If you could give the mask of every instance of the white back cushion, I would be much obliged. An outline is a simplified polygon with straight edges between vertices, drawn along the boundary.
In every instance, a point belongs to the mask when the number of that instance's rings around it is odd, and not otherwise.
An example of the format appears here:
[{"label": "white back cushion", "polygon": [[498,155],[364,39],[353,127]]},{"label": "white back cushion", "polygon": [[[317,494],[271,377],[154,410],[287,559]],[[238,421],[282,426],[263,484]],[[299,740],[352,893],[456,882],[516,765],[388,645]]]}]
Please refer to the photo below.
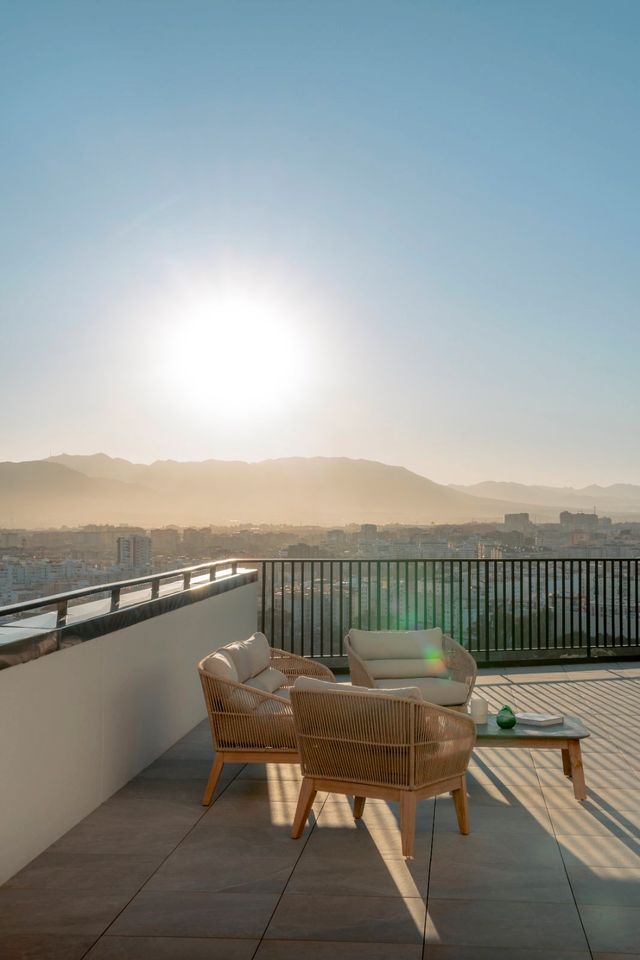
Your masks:
[{"label": "white back cushion", "polygon": [[[203,661],[203,666],[208,672],[227,680],[243,683],[269,669],[271,660],[269,643],[263,633],[255,633],[245,641],[237,641],[220,648]],[[280,671],[276,671],[280,677],[284,676]],[[283,682],[279,681],[278,686]]]},{"label": "white back cushion", "polygon": [[204,658],[202,662],[202,667],[210,674],[221,679],[236,682],[238,682],[238,674],[232,657],[223,649],[222,649]]},{"label": "white back cushion", "polygon": [[251,671],[250,676],[255,677],[263,671],[269,668],[271,657],[269,644],[265,635],[260,632],[256,632],[247,640],[243,642],[249,652]]},{"label": "white back cushion", "polygon": [[423,700],[422,694],[417,686],[406,686],[402,688],[396,687],[392,689],[374,689],[343,683],[324,681],[317,678],[300,676],[296,680],[293,688],[297,691],[304,691],[342,693],[347,695],[356,693],[361,695],[376,696],[383,694],[396,697]]},{"label": "white back cushion", "polygon": [[437,675],[442,672],[443,658],[442,628],[436,627],[426,630],[398,631],[370,631],[353,628],[349,631],[348,638],[356,654],[364,660],[396,660],[400,659],[419,660],[432,665],[433,672],[426,675]]},{"label": "white back cushion", "polygon": [[250,653],[245,641],[237,641],[219,649],[231,658],[235,666],[239,682],[244,683],[252,674],[252,669]]}]

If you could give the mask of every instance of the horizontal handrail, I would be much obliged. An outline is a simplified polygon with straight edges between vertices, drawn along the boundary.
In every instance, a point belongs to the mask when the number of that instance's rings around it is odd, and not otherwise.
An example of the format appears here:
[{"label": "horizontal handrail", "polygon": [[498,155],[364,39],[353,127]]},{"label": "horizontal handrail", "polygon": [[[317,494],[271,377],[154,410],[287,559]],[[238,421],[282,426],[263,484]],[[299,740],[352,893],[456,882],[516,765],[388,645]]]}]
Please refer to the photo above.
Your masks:
[{"label": "horizontal handrail", "polygon": [[211,580],[215,578],[219,569],[231,569],[231,575],[236,575],[239,562],[237,559],[227,559],[159,573],[145,575],[120,581],[114,581],[95,585],[5,606],[0,608],[0,618],[53,606],[58,608],[58,625],[64,624],[69,601],[108,593],[112,594],[112,608],[116,610],[121,593],[131,587],[150,584],[152,588],[152,596],[158,597],[161,582],[183,578],[183,589],[189,589],[192,584],[193,574],[200,572],[209,572]]}]

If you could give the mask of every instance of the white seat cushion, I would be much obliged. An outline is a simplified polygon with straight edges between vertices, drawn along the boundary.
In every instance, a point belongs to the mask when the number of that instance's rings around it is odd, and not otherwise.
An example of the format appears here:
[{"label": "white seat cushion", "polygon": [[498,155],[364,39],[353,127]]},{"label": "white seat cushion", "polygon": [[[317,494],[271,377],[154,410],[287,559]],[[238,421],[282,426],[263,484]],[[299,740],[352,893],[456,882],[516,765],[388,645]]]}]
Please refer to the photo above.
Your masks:
[{"label": "white seat cushion", "polygon": [[277,692],[286,682],[286,677],[282,672],[275,668],[270,667],[263,670],[256,676],[252,677],[245,681],[245,685],[254,689],[269,693]]},{"label": "white seat cushion", "polygon": [[425,630],[368,631],[353,628],[349,631],[348,638],[356,654],[365,661],[389,659],[394,660],[402,659],[419,660],[435,664],[435,669],[440,670],[440,664],[443,659],[442,630],[438,627]]},{"label": "white seat cushion", "polygon": [[423,698],[417,684],[406,684],[405,686],[386,689],[374,689],[343,683],[326,681],[316,678],[300,676],[295,680],[294,689],[298,691],[329,692],[333,693],[352,694],[356,693],[361,695],[376,696],[383,694],[403,698],[422,700]]},{"label": "white seat cushion", "polygon": [[468,695],[468,688],[466,684],[455,681],[430,677],[422,678],[403,678],[375,680],[376,689],[389,691],[399,688],[405,688],[410,685],[419,689],[424,700],[442,706],[457,706],[465,703]]},{"label": "white seat cushion", "polygon": [[[265,699],[255,708],[254,715],[259,716],[271,716],[286,715],[291,716],[291,710],[290,706],[271,699]],[[288,688],[276,690],[275,695],[282,699],[289,701],[289,696],[290,692]]]},{"label": "white seat cushion", "polygon": [[384,678],[431,677],[443,677],[448,678],[448,671],[444,660],[440,656],[433,659],[411,659],[407,658],[372,660],[366,660],[366,667],[371,676],[375,679]]}]

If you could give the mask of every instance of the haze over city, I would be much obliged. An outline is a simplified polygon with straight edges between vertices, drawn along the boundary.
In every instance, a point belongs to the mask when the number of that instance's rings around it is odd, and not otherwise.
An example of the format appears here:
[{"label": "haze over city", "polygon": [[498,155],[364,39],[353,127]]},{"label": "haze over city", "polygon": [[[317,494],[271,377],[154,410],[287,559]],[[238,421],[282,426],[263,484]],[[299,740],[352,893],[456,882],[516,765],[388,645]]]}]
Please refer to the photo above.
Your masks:
[{"label": "haze over city", "polygon": [[640,446],[637,442],[639,135],[637,38],[640,12],[637,2],[454,3],[450,2],[171,3],[6,3],[2,27],[0,71],[13,96],[2,100],[3,154],[1,249],[3,353],[1,460],[40,460],[52,454],[108,454],[144,464],[157,459],[257,461],[283,457],[352,457],[402,466],[442,484],[494,480],[576,487],[640,481]]}]

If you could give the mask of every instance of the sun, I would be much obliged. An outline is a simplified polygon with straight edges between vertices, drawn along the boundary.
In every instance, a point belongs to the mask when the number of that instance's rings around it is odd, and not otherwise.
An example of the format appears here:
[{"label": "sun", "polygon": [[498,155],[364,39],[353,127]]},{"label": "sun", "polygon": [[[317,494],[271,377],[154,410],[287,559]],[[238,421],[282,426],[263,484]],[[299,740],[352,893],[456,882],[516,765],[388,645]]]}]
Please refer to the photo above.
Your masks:
[{"label": "sun", "polygon": [[259,417],[283,409],[304,382],[310,354],[309,319],[302,304],[273,286],[228,279],[224,282],[194,285],[167,310],[160,347],[162,375],[169,389],[178,394],[182,404],[188,408],[224,409],[226,417],[236,418]]}]

